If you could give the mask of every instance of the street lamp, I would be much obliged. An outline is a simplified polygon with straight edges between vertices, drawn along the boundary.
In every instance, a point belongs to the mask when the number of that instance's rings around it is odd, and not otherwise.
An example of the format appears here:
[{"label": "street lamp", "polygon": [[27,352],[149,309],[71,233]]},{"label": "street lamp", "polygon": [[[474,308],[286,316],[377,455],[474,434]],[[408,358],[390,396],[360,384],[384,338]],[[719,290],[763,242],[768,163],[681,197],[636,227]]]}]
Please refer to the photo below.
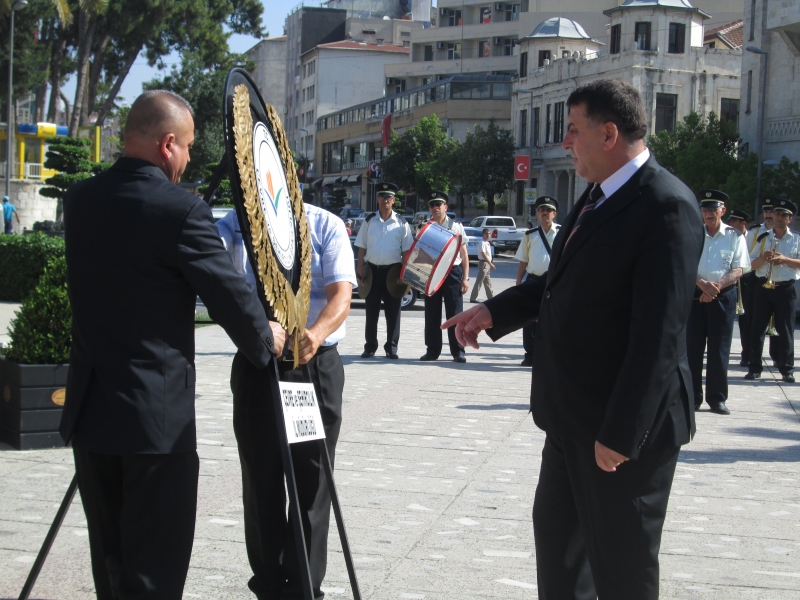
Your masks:
[{"label": "street lamp", "polygon": [[766,101],[768,58],[769,53],[758,47],[754,46],[747,46],[746,51],[759,55],[764,55],[763,81],[760,111],[760,120],[758,136],[758,151],[757,180],[757,186],[755,204],[755,210],[756,220],[759,210],[761,189],[762,185],[762,164],[764,156],[764,140]]},{"label": "street lamp", "polygon": [[28,6],[28,0],[18,0],[11,5],[10,20],[10,36],[9,59],[8,84],[8,98],[7,139],[7,162],[5,192],[5,196],[10,196],[10,182],[12,170],[12,95],[13,73],[13,50],[14,28],[14,19],[15,11],[23,9]]}]

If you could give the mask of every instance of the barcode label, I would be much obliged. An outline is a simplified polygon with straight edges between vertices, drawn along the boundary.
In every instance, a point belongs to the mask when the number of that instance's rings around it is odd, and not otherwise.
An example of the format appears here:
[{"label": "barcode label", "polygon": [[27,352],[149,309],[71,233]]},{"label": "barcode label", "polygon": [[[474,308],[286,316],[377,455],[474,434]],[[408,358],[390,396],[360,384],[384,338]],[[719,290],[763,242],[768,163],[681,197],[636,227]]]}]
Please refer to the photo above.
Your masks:
[{"label": "barcode label", "polygon": [[281,399],[288,442],[290,444],[306,441],[325,438],[325,434],[313,384],[307,383],[294,383],[280,382]]}]

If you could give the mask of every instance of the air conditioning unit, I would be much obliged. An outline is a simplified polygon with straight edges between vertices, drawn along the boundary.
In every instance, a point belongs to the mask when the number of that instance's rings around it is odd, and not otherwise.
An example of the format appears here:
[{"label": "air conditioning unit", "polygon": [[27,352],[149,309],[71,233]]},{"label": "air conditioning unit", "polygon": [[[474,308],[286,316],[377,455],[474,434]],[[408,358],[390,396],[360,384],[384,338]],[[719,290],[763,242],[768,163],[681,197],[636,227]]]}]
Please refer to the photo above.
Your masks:
[{"label": "air conditioning unit", "polygon": [[502,11],[504,8],[504,4],[502,3],[495,3],[495,10],[498,11]]},{"label": "air conditioning unit", "polygon": [[448,9],[446,8],[441,8],[440,11],[440,15],[444,16],[448,14]]},{"label": "air conditioning unit", "polygon": [[501,45],[503,41],[503,39],[499,37],[494,37],[493,40],[493,44],[496,45]]},{"label": "air conditioning unit", "polygon": [[436,47],[439,50],[445,49],[445,43],[443,42],[437,42]]}]

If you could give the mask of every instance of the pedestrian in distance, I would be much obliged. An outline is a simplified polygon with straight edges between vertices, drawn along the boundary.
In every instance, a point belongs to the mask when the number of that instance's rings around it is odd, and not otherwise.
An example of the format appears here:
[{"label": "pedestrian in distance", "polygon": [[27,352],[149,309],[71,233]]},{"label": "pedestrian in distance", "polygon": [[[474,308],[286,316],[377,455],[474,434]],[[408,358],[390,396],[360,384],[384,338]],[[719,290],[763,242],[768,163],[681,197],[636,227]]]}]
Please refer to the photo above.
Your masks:
[{"label": "pedestrian in distance", "polygon": [[490,240],[490,231],[487,227],[482,230],[482,240],[479,245],[478,255],[479,261],[477,278],[471,293],[470,302],[475,304],[481,287],[483,285],[488,300],[494,296],[490,271],[497,269],[492,260],[492,252]]},{"label": "pedestrian in distance", "polygon": [[[534,204],[539,222],[539,227],[529,227],[514,257],[519,261],[516,279],[516,285],[520,285],[524,281],[533,283],[545,279],[549,268],[553,243],[561,226],[554,222],[559,206],[558,200],[548,196],[541,196]],[[522,327],[523,345],[525,352],[521,366],[528,367],[533,365],[534,341],[536,322]]]},{"label": "pedestrian in distance", "polygon": [[18,225],[20,224],[19,213],[16,207],[10,203],[10,200],[8,196],[4,196],[2,203],[4,222],[4,234],[9,235],[13,235],[13,218],[15,217]]},{"label": "pedestrian in distance", "polygon": [[546,281],[516,286],[442,324],[455,327],[460,341],[477,348],[479,332],[485,330],[494,341],[539,318],[532,378],[531,408],[534,421],[546,434],[533,510],[539,600],[656,600],[659,595],[659,547],[680,446],[691,439],[695,430],[686,347],[686,328],[703,242],[702,222],[694,195],[681,181],[657,164],[645,146],[647,114],[637,90],[623,81],[604,79],[578,87],[568,96],[567,132],[561,147],[570,152],[577,175],[590,183],[564,222],[556,239]]},{"label": "pedestrian in distance", "polygon": [[[439,289],[433,295],[425,297],[425,338],[426,352],[419,360],[424,361],[438,361],[443,345],[441,326],[442,320],[442,304],[444,303],[446,319],[449,319],[463,311],[463,297],[469,289],[469,261],[466,238],[462,224],[447,216],[449,197],[445,192],[435,190],[430,192],[428,203],[431,221],[459,236],[460,244],[453,266]],[[458,341],[455,334],[455,327],[447,331],[450,353],[456,363],[466,363],[464,347]]]},{"label": "pedestrian in distance", "polygon": [[211,210],[205,202],[176,185],[187,164],[194,138],[193,112],[187,101],[172,92],[154,90],[143,93],[132,104],[125,127],[123,156],[109,169],[70,187],[64,200],[64,213],[68,290],[74,323],[66,397],[60,430],[65,442],[72,445],[79,490],[86,516],[95,589],[98,599],[181,600],[194,537],[199,464],[196,448],[195,403],[195,306],[198,295],[209,311],[255,368],[263,368],[284,350],[285,332],[278,324],[268,322],[264,309],[234,269],[214,226]]},{"label": "pedestrian in distance", "polygon": [[703,405],[703,359],[707,349],[706,380],[705,400],[715,414],[729,415],[730,411],[726,404],[728,397],[728,368],[738,293],[737,283],[742,274],[750,271],[750,262],[744,237],[740,232],[721,222],[726,210],[727,195],[717,190],[701,191],[699,204],[704,222],[704,246],[697,273],[697,278],[687,331],[687,350],[692,377],[695,411]]}]

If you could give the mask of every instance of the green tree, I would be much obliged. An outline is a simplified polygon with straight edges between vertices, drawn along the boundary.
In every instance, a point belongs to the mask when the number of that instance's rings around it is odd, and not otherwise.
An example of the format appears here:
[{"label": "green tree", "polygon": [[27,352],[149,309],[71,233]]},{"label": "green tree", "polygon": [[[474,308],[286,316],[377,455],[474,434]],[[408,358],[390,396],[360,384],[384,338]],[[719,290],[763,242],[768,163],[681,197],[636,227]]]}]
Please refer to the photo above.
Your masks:
[{"label": "green tree", "polygon": [[486,128],[476,125],[473,132],[468,131],[462,152],[460,173],[463,193],[480,193],[486,198],[489,215],[494,215],[495,198],[505,193],[513,185],[514,163],[514,142],[512,132],[499,127],[492,118]]},{"label": "green tree", "polygon": [[328,210],[338,215],[342,210],[347,199],[347,192],[342,188],[338,188],[328,194]]},{"label": "green tree", "polygon": [[432,190],[448,191],[451,177],[452,162],[450,158],[458,145],[458,141],[447,136],[436,114],[423,118],[401,136],[392,130],[387,156],[381,162],[385,181],[391,181],[409,193],[415,193],[423,197]]},{"label": "green tree", "polygon": [[648,139],[648,146],[660,164],[679,178],[697,194],[704,189],[719,189],[724,184],[731,172],[737,169],[737,155],[739,136],[735,123],[728,121],[721,121],[713,111],[705,118],[693,112],[684,118],[682,123],[677,124],[674,132],[662,131]]},{"label": "green tree", "polygon": [[[730,201],[729,206],[741,209],[752,214],[755,208],[757,180],[758,156],[754,153],[749,153],[745,159],[738,162],[737,166],[729,175],[720,189],[729,195]],[[776,166],[762,166],[762,198],[773,197],[787,198],[796,201],[800,200],[800,163],[791,161],[784,155]]]},{"label": "green tree", "polygon": [[89,160],[91,140],[82,138],[73,138],[60,136],[46,139],[49,146],[44,166],[49,169],[54,169],[60,172],[44,181],[49,185],[38,192],[43,196],[58,199],[56,215],[57,221],[62,221],[63,199],[69,187],[110,166],[106,163],[95,163]]},{"label": "green tree", "polygon": [[[233,207],[233,202],[230,179],[227,170],[220,181],[210,205],[217,206]],[[198,188],[200,193],[205,194],[209,187],[210,180],[219,163],[208,163],[204,168],[202,180],[206,183]]]}]

